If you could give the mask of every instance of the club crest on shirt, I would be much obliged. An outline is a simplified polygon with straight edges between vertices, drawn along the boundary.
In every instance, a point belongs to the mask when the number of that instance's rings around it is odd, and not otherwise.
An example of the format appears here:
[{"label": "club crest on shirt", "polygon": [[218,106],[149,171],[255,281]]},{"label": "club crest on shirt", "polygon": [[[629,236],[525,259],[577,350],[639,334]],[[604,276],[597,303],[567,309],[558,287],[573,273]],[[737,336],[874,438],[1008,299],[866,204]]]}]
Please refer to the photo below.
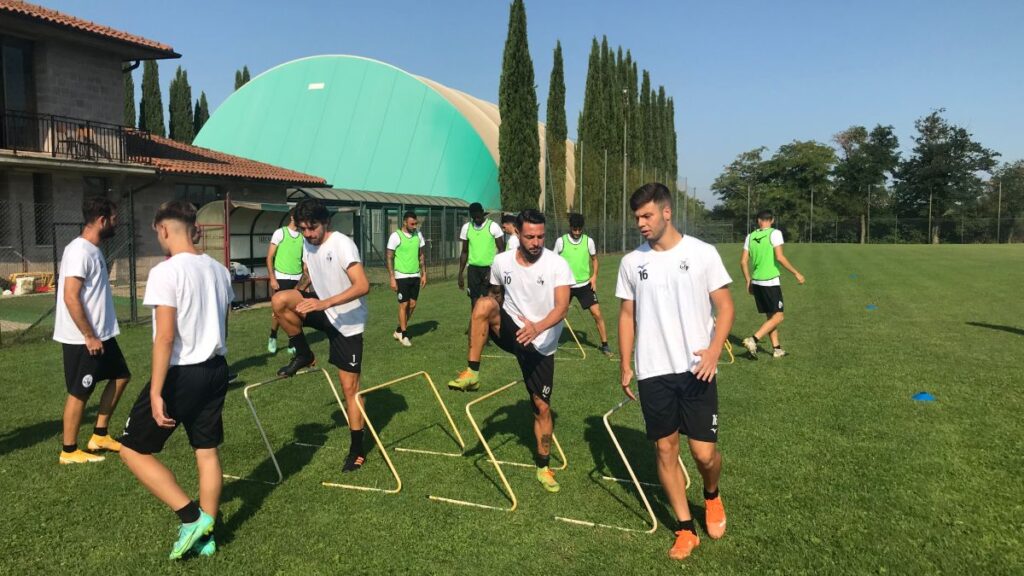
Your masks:
[{"label": "club crest on shirt", "polygon": [[538,277],[537,280],[537,284],[543,286],[545,281],[544,280],[542,277]]},{"label": "club crest on shirt", "polygon": [[326,255],[326,260],[329,262],[333,262],[333,252],[328,251]]},{"label": "club crest on shirt", "polygon": [[688,261],[687,259],[684,259],[680,261],[679,268],[681,271],[687,272],[689,268]]}]

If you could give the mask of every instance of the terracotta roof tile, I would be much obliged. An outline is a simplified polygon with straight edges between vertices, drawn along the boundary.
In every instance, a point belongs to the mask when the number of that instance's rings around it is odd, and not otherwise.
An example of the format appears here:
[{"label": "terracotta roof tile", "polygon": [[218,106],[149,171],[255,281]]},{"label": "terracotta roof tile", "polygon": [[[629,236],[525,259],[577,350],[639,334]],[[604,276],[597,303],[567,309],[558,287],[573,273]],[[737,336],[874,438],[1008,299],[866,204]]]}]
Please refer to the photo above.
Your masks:
[{"label": "terracotta roof tile", "polygon": [[10,13],[34,19],[43,22],[90,33],[98,36],[123,42],[137,46],[165,52],[170,56],[177,56],[172,47],[155,41],[76,17],[51,9],[19,0],[0,0],[0,13]]},{"label": "terracotta roof tile", "polygon": [[149,136],[139,132],[129,131],[127,135],[127,146],[129,155],[155,167],[162,172],[167,173],[236,178],[293,184],[326,185],[323,178],[204,148],[188,145],[155,135]]}]

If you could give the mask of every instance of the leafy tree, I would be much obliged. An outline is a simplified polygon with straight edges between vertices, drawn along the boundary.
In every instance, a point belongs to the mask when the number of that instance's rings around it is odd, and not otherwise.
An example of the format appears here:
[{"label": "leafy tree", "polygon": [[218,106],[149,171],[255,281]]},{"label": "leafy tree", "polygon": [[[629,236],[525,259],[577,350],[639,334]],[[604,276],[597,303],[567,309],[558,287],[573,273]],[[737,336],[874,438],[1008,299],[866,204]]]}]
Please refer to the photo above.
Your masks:
[{"label": "leafy tree", "polygon": [[132,128],[136,127],[135,88],[132,71],[123,71],[124,83],[124,109],[123,122],[124,126]]},{"label": "leafy tree", "polygon": [[178,142],[191,143],[194,137],[194,119],[191,95],[191,88],[188,82],[187,72],[179,65],[171,82],[169,89],[170,138]]},{"label": "leafy tree", "polygon": [[566,181],[566,154],[565,141],[567,137],[567,130],[565,106],[565,87],[561,44],[557,41],[554,51],[552,72],[550,78],[546,117],[546,140],[548,153],[547,164],[549,175],[548,181],[549,185],[547,196],[554,214],[559,217],[559,205],[564,212],[566,205],[565,185]]},{"label": "leafy tree", "polygon": [[538,116],[533,66],[528,46],[526,12],[522,0],[513,0],[510,9],[508,32],[504,50],[502,70],[499,87],[499,109],[501,121],[499,128],[499,183],[503,208],[513,210],[538,207],[540,193]]},{"label": "leafy tree", "polygon": [[839,148],[840,155],[834,171],[834,192],[829,204],[831,209],[844,218],[860,218],[860,242],[865,243],[867,239],[866,219],[868,203],[884,197],[886,181],[893,176],[899,164],[900,156],[898,149],[899,143],[892,126],[877,125],[869,133],[864,126],[853,126],[834,135],[833,140]]},{"label": "leafy tree", "polygon": [[194,110],[193,126],[194,134],[197,135],[210,117],[208,104],[205,92],[201,92],[200,98],[196,102]]},{"label": "leafy tree", "polygon": [[241,70],[236,70],[235,75],[234,88],[236,91],[250,81],[250,74],[249,70],[245,64]]},{"label": "leafy tree", "polygon": [[143,65],[142,95],[139,110],[139,124],[140,128],[158,136],[166,135],[164,123],[162,98],[159,83],[159,74],[157,62],[152,60],[146,60]]}]

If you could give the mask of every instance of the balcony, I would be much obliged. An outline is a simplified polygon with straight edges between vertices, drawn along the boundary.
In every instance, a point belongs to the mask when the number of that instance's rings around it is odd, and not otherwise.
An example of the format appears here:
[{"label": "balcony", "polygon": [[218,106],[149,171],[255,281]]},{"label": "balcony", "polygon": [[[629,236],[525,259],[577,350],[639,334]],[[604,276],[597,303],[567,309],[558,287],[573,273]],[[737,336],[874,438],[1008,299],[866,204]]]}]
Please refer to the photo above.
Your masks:
[{"label": "balcony", "polygon": [[[122,126],[55,115],[36,114],[9,110],[5,110],[0,118],[0,149],[9,150],[16,153],[25,152],[47,155],[52,157],[87,162],[124,164],[133,163],[150,164],[150,157],[141,155],[148,147],[143,144],[151,138],[149,133]],[[129,137],[135,143],[142,141],[143,145],[129,146]]]}]

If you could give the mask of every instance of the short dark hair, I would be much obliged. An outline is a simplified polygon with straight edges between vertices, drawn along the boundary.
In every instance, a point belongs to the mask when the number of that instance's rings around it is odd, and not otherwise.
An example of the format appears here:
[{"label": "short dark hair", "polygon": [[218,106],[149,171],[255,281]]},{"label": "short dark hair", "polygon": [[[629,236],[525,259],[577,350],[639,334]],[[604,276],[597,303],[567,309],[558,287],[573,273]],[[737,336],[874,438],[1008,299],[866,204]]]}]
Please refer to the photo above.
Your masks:
[{"label": "short dark hair", "polygon": [[403,222],[406,219],[412,218],[414,219],[418,219],[417,214],[412,210],[407,210],[404,214],[403,218]]},{"label": "short dark hair", "polygon": [[671,206],[672,198],[669,189],[663,184],[656,182],[652,182],[643,185],[633,192],[630,198],[630,207],[634,211],[652,201],[659,205],[662,208]]},{"label": "short dark hair", "polygon": [[537,210],[533,209],[525,209],[519,213],[516,218],[516,228],[522,231],[524,223],[539,224],[545,224],[545,218],[544,214]]},{"label": "short dark hair", "polygon": [[569,227],[572,228],[583,228],[584,224],[584,218],[583,214],[579,213],[571,213],[568,215]]},{"label": "short dark hair", "polygon": [[510,213],[504,213],[501,218],[501,224],[511,223],[515,224],[517,218],[516,214]]},{"label": "short dark hair", "polygon": [[294,218],[296,223],[302,223],[311,224],[318,223],[326,225],[330,222],[330,215],[325,204],[317,198],[304,198],[296,204],[294,211]]},{"label": "short dark hair", "polygon": [[196,221],[196,209],[194,205],[184,200],[174,200],[163,203],[158,209],[155,214],[153,222],[154,226],[166,220],[174,220],[183,223],[190,230],[194,229]]},{"label": "short dark hair", "polygon": [[482,206],[479,202],[474,202],[469,205],[469,211],[470,215],[478,214],[482,214],[484,211]]},{"label": "short dark hair", "polygon": [[89,224],[102,217],[106,217],[109,221],[117,211],[117,205],[111,200],[103,196],[95,195],[84,197],[82,205],[82,213],[85,224]]},{"label": "short dark hair", "polygon": [[774,216],[771,210],[766,209],[758,212],[757,217],[758,220],[766,221],[773,220]]}]

